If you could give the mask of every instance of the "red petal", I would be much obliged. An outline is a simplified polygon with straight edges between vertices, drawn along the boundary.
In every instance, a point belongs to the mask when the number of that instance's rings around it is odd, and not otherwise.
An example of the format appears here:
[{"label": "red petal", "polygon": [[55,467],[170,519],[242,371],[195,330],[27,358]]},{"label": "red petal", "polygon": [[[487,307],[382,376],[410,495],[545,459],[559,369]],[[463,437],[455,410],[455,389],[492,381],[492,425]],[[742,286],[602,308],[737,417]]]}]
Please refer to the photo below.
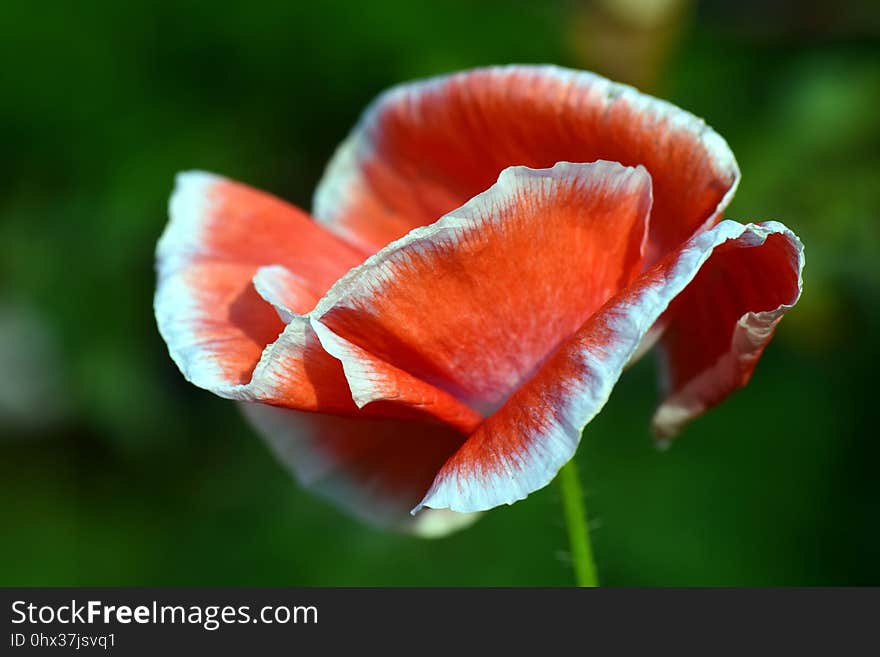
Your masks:
[{"label": "red petal", "polygon": [[394,404],[374,405],[363,414],[354,403],[340,362],[322,348],[307,319],[300,314],[312,308],[320,293],[363,257],[310,220],[303,212],[261,192],[208,174],[185,174],[180,177],[170,208],[171,220],[158,248],[159,283],[155,303],[158,325],[175,362],[190,381],[221,396],[329,413],[400,417],[432,416],[469,432],[482,417],[452,397],[381,362],[374,368],[412,393],[405,399],[393,399]]},{"label": "red petal", "polygon": [[514,167],[503,172],[496,185],[431,226],[415,230],[342,278],[321,300],[311,317],[324,347],[342,359],[354,397],[362,402],[388,398],[388,390],[397,384],[376,371],[372,361],[388,363],[461,399],[481,410],[492,411],[524,381],[528,379],[560,343],[574,333],[591,314],[640,272],[650,204],[650,180],[644,169],[626,168],[616,163],[602,162],[584,165],[561,163],[546,171]]},{"label": "red petal", "polygon": [[[704,286],[703,275],[711,278],[719,265],[731,273],[745,267],[755,268],[751,279],[778,292],[751,298],[758,306],[727,302],[725,287],[716,287],[705,314],[711,314],[718,306],[758,312],[757,318],[771,317],[773,322],[798,299],[802,247],[796,236],[778,222],[744,226],[728,220],[688,242],[603,306],[550,360],[465,442],[461,449],[443,466],[421,506],[471,512],[513,502],[546,485],[575,453],[584,426],[602,409],[624,367],[651,327],[682,292],[685,310],[692,308],[687,295],[691,285]],[[752,324],[752,314],[744,315],[745,327],[766,329],[767,323]],[[732,351],[744,336],[738,328],[734,334]],[[770,336],[762,333],[759,339],[765,342]],[[684,314],[674,321],[686,321]],[[726,316],[737,323],[729,312]]]},{"label": "red petal", "polygon": [[203,172],[187,172],[179,175],[169,206],[170,221],[157,247],[157,258],[160,275],[167,275],[194,263],[207,262],[245,264],[257,267],[265,265],[284,265],[319,296],[345,272],[362,261],[365,254],[352,248],[314,222],[305,212],[275,197],[242,184]]},{"label": "red petal", "polygon": [[245,393],[240,386],[248,383],[266,345],[277,339],[285,326],[273,309],[254,289],[252,279],[262,265],[284,265],[298,272],[303,290],[293,307],[294,312],[310,309],[309,298],[313,301],[343,273],[361,260],[362,255],[314,223],[300,210],[266,194],[210,174],[192,172],[179,175],[169,209],[170,221],[157,247],[157,268],[160,276],[154,305],[159,328],[176,363],[189,380],[220,395],[238,397]]},{"label": "red petal", "polygon": [[306,282],[285,267],[278,265],[273,265],[259,268],[253,278],[253,287],[260,296],[274,307],[279,317],[285,324],[290,322],[293,317],[306,312],[314,307],[319,297],[310,288]]},{"label": "red petal", "polygon": [[589,162],[601,159],[646,166],[653,179],[654,203],[651,221],[650,263],[691,236],[698,228],[715,223],[731,198],[740,174],[727,144],[700,119],[672,105],[590,73],[549,66],[510,66],[475,70],[396,87],[378,97],[331,162],[315,196],[314,211],[316,218],[342,237],[365,250],[374,251],[418,226],[429,224],[492,185],[502,169],[515,164],[544,169],[560,161]]},{"label": "red petal", "polygon": [[343,418],[292,411],[258,404],[243,404],[243,411],[261,432],[281,462],[291,469],[301,484],[339,505],[354,515],[373,524],[401,529],[424,535],[440,535],[469,524],[477,516],[446,512],[413,518],[408,512],[422,496],[443,463],[460,445],[464,439],[460,434],[442,426],[396,420],[376,420]]},{"label": "red petal", "polygon": [[765,347],[771,340],[777,324],[798,299],[801,285],[800,271],[803,265],[802,245],[784,232],[768,236],[762,248],[742,249],[732,242],[719,247],[691,284],[675,301],[662,322],[666,327],[659,346],[661,357],[661,378],[665,399],[658,409],[652,422],[655,435],[662,440],[674,437],[685,423],[720,402],[732,392],[746,385]]}]

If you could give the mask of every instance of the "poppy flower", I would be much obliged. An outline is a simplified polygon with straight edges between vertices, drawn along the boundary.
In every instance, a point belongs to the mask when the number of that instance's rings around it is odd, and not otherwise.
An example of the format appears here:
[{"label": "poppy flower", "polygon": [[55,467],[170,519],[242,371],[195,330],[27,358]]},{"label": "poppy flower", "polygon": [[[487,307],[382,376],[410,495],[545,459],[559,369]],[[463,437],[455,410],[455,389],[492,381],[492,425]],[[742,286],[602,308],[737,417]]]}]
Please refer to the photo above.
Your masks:
[{"label": "poppy flower", "polygon": [[744,224],[720,219],[739,182],[739,169],[725,141],[701,120],[681,109],[595,75],[548,66],[510,66],[474,70],[392,88],[374,101],[332,159],[315,193],[312,216],[280,199],[219,176],[198,172],[180,173],[170,204],[170,220],[157,248],[156,320],[174,361],[189,381],[224,398],[243,401],[244,411],[301,483],[370,522],[436,535],[470,522],[473,513],[515,502],[547,484],[574,454],[584,427],[602,408],[626,365],[653,346],[661,357],[661,402],[651,422],[657,438],[668,441],[689,421],[747,383],[777,324],[800,296],[803,248],[797,236],[779,222]]}]

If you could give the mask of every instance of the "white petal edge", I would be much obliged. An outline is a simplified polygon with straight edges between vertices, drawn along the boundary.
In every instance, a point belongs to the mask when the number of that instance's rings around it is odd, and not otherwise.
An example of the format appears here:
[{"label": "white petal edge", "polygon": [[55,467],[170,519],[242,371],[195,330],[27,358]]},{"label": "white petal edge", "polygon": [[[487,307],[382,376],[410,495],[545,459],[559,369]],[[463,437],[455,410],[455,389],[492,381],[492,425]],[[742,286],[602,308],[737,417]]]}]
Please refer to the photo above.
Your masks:
[{"label": "white petal edge", "polygon": [[[805,265],[804,246],[797,239],[798,269],[798,293],[792,302],[767,311],[747,312],[738,320],[731,341],[731,347],[712,365],[686,384],[679,392],[667,398],[660,404],[651,420],[651,426],[658,448],[663,449],[668,447],[672,438],[680,432],[684,425],[707,409],[707,405],[699,399],[698,392],[711,386],[714,381],[730,379],[724,373],[739,372],[738,362],[742,358],[752,356],[756,347],[764,345],[783,315],[793,308],[803,293],[803,269]],[[662,378],[662,374],[668,370],[661,361],[658,368],[661,374],[661,391],[665,396],[669,386]],[[661,349],[657,349],[658,359],[665,359],[665,352]]]},{"label": "white petal edge", "polygon": [[[670,276],[661,282],[645,287],[634,304],[610,307],[606,324],[612,335],[606,344],[614,343],[614,349],[583,348],[571,356],[578,358],[586,373],[582,379],[569,382],[569,391],[542,434],[529,436],[525,455],[507,463],[503,471],[488,470],[474,474],[458,472],[439,474],[423,500],[412,511],[413,515],[424,508],[447,509],[462,513],[481,511],[522,500],[529,494],[549,484],[561,469],[575,454],[585,427],[603,408],[622,372],[644,337],[675,297],[685,289],[719,245],[731,240],[745,240],[744,248],[761,246],[771,234],[784,234],[796,245],[799,273],[803,267],[803,247],[798,237],[785,226],[775,221],[744,225],[726,219],[713,228],[691,239],[682,249]],[[784,311],[796,302],[803,287],[800,279],[798,295],[792,302],[769,312]],[[472,482],[481,477],[479,486]]]},{"label": "white petal edge", "polygon": [[[367,159],[376,151],[370,132],[382,107],[395,104],[408,95],[417,96],[442,86],[453,80],[481,71],[502,75],[529,73],[555,77],[562,82],[591,88],[601,95],[606,107],[619,98],[623,98],[639,113],[667,120],[671,129],[679,129],[696,136],[709,156],[717,171],[732,177],[732,184],[701,228],[708,227],[718,220],[732,199],[740,183],[741,173],[732,151],[724,138],[716,132],[701,118],[669,102],[643,93],[631,86],[615,82],[589,71],[570,69],[554,65],[534,65],[512,64],[474,69],[400,84],[385,90],[370,103],[350,133],[333,154],[313,195],[312,210],[315,220],[334,230],[347,199],[362,192],[367,183],[361,174],[360,161]],[[356,235],[339,235],[356,246],[360,246]]]},{"label": "white petal edge", "polygon": [[[191,286],[185,280],[186,266],[198,252],[203,239],[203,231],[211,205],[208,189],[226,178],[202,171],[190,171],[177,174],[175,187],[169,202],[169,221],[158,242],[156,252],[158,280],[154,303],[154,312],[160,333],[165,341],[172,359],[188,381],[223,398],[248,401],[271,400],[276,394],[275,382],[283,370],[283,359],[300,348],[306,341],[306,332],[311,330],[305,318],[288,312],[288,308],[275,309],[285,313],[287,326],[274,342],[266,346],[248,384],[231,384],[224,374],[220,360],[212,357],[199,346],[200,339],[196,331],[181,320],[198,315],[200,304]],[[265,279],[272,269],[261,277]]]},{"label": "white petal edge", "polygon": [[175,184],[168,206],[169,221],[158,241],[155,255],[160,278],[164,277],[188,262],[189,256],[196,252],[203,241],[203,231],[210,206],[210,197],[206,190],[218,183],[223,182],[226,178],[204,171],[193,170],[178,173],[175,178]]},{"label": "white petal edge", "polygon": [[354,517],[374,527],[397,530],[424,538],[439,538],[469,526],[480,517],[479,513],[463,514],[445,510],[430,510],[415,517],[408,516],[404,507],[370,497],[364,486],[351,482],[330,457],[320,455],[309,443],[320,440],[322,423],[346,423],[354,425],[360,420],[314,414],[272,407],[267,405],[242,403],[240,407],[243,413],[264,439],[277,460],[290,472],[302,487],[336,505]]},{"label": "white petal edge", "polygon": [[[334,307],[345,307],[350,299],[368,297],[386,281],[398,275],[398,266],[405,265],[410,249],[432,249],[440,241],[460,241],[470,231],[479,230],[484,224],[501,221],[505,213],[503,207],[517,197],[523,190],[547,193],[556,181],[575,181],[580,184],[608,189],[616,187],[637,187],[642,176],[650,180],[650,175],[643,166],[631,167],[608,161],[600,160],[588,164],[560,162],[549,168],[538,169],[522,166],[508,167],[501,171],[495,184],[432,224],[416,228],[371,256],[362,264],[352,269],[335,283],[319,301],[310,316],[312,326],[326,351],[341,361],[356,404],[360,407],[375,401],[388,399],[389,382],[385,381],[382,374],[371,367],[368,359],[362,357],[363,350],[335,333],[320,320]],[[648,222],[645,222],[641,245],[643,253],[648,239]]]}]

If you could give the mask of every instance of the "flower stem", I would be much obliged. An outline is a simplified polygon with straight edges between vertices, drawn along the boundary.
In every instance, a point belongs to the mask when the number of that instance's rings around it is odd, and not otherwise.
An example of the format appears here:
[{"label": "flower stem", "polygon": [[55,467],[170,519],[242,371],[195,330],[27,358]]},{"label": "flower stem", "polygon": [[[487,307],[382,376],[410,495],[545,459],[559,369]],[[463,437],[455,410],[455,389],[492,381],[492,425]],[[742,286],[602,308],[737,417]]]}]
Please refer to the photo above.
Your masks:
[{"label": "flower stem", "polygon": [[569,538],[571,557],[574,571],[576,587],[594,587],[599,585],[591,547],[584,498],[575,460],[573,458],[561,469],[557,478],[560,490],[565,521]]}]

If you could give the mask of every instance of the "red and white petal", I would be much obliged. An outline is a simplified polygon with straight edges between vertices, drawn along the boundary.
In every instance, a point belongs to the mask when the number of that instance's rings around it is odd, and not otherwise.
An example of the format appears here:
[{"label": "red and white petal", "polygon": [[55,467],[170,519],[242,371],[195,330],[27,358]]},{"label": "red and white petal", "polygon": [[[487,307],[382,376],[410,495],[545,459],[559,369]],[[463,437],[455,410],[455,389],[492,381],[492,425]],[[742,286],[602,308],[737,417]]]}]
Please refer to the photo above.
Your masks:
[{"label": "red and white petal", "polygon": [[[174,361],[190,381],[223,397],[328,413],[385,417],[431,417],[453,425],[461,431],[470,431],[482,418],[467,406],[423,382],[411,380],[405,384],[420,394],[372,405],[362,412],[354,402],[340,362],[323,348],[304,313],[312,309],[321,291],[362,257],[298,210],[251,188],[205,174],[182,174],[171,202],[171,220],[158,248],[159,281],[154,305],[158,324]],[[378,362],[374,367],[391,379],[398,376],[394,367]]]},{"label": "red and white petal", "polygon": [[258,429],[280,461],[290,469],[300,484],[340,506],[353,515],[377,526],[397,528],[424,536],[439,536],[466,526],[475,520],[478,515],[439,511],[412,517],[408,512],[422,496],[443,463],[462,443],[464,436],[442,426],[401,420],[378,420],[345,418],[299,412],[256,404],[242,404],[242,411]]},{"label": "red and white petal", "polygon": [[481,414],[449,393],[379,358],[367,351],[338,336],[318,321],[311,319],[311,325],[326,352],[334,356],[341,362],[353,401],[360,409],[381,402],[389,402],[418,410],[466,434],[472,432],[484,420]]},{"label": "red and white petal", "polygon": [[169,222],[157,246],[157,266],[161,278],[197,262],[226,262],[257,267],[265,265],[283,265],[308,285],[316,295],[321,295],[345,272],[362,261],[365,256],[325,230],[301,210],[271,195],[242,184],[209,173],[194,171],[178,174],[175,189],[169,202]]},{"label": "red and white petal", "polygon": [[159,329],[175,362],[189,381],[223,396],[238,398],[251,394],[241,387],[248,383],[265,347],[277,339],[285,324],[255,288],[253,280],[261,266],[280,265],[297,275],[302,287],[299,302],[290,309],[303,310],[302,301],[320,296],[339,276],[361,260],[362,255],[310,220],[305,213],[267,194],[211,174],[192,172],[179,175],[169,208],[169,222],[157,246],[158,283],[154,306]]},{"label": "red and white petal", "polygon": [[644,168],[630,168],[606,161],[589,164],[560,163],[544,171],[515,166],[502,172],[496,185],[430,226],[416,229],[347,274],[322,298],[312,314],[312,322],[325,348],[341,359],[358,404],[392,396],[399,384],[376,370],[375,363],[387,363],[462,400],[478,410],[491,413],[542,365],[543,361],[595,311],[640,273],[651,201],[650,179]]},{"label": "red and white petal", "polygon": [[502,169],[516,164],[543,169],[561,161],[590,162],[600,159],[645,166],[652,176],[654,195],[648,261],[652,263],[690,237],[696,230],[718,222],[739,181],[739,170],[727,143],[700,119],[672,105],[593,74],[550,66],[509,66],[478,69],[394,87],[377,98],[332,159],[314,197],[313,210],[317,219],[350,243],[366,251],[376,251],[416,227],[431,223],[492,185]]},{"label": "red and white petal", "polygon": [[[375,369],[391,381],[396,376],[421,395],[385,396],[384,403],[374,403],[362,410],[354,401],[340,361],[323,348],[307,318],[293,313],[279,301],[277,307],[287,315],[285,325],[271,305],[258,295],[252,285],[231,304],[225,277],[231,265],[202,264],[193,266],[171,278],[160,288],[158,308],[171,308],[175,311],[164,315],[157,310],[159,326],[169,345],[173,357],[188,379],[222,397],[247,401],[256,401],[289,408],[335,414],[374,417],[434,418],[465,432],[472,430],[482,419],[476,412],[447,394],[402,373],[385,363],[375,362]],[[190,304],[191,310],[169,301],[165,295],[189,290],[175,278],[192,275],[201,278],[199,303]],[[232,309],[225,321],[218,321],[202,308],[212,309],[215,305]],[[233,276],[233,290],[237,290],[238,280]],[[264,341],[271,342],[265,349],[260,345]]]},{"label": "red and white petal", "polygon": [[266,345],[275,341],[284,328],[284,324],[270,305],[258,295],[251,282],[254,271],[253,265],[201,261],[160,276],[154,303],[154,310],[159,330],[167,345],[172,358],[187,379],[196,385],[225,397],[237,397],[243,385],[248,383]]},{"label": "red and white petal", "polygon": [[[306,410],[323,410],[327,412],[352,413],[356,411],[340,363],[324,351],[305,318],[289,313],[286,326],[271,304],[259,294],[252,281],[257,269],[253,264],[216,260],[198,260],[160,273],[155,302],[155,314],[160,332],[167,344],[172,358],[186,378],[196,385],[225,398],[268,402]],[[296,301],[287,296],[279,297],[278,304]],[[269,279],[269,270],[263,272],[263,280]]]},{"label": "red and white petal", "polygon": [[[257,401],[287,408],[343,415],[356,415],[358,410],[352,399],[340,363],[324,350],[306,318],[298,315],[292,317],[276,341],[267,347],[255,367],[250,381],[226,393],[214,391],[222,396],[245,401]],[[395,415],[388,408],[378,415]]]},{"label": "red and white petal", "polygon": [[296,315],[305,314],[314,307],[319,298],[302,279],[296,276],[288,269],[278,264],[259,268],[253,278],[253,285],[256,291],[263,299],[274,307],[280,319],[287,325]]},{"label": "red and white petal", "polygon": [[[537,374],[514,394],[498,412],[489,418],[444,465],[422,502],[416,507],[446,508],[461,512],[473,512],[515,502],[549,483],[564,464],[574,455],[584,426],[602,409],[627,362],[656,321],[706,271],[711,276],[716,255],[723,262],[733,253],[741,252],[731,270],[749,266],[763,271],[747,274],[775,292],[749,299],[756,305],[742,309],[743,317],[731,319],[753,328],[752,316],[777,318],[799,298],[802,247],[796,235],[776,222],[746,226],[728,220],[692,239],[603,306],[579,331],[546,362]],[[736,352],[744,337],[739,329],[734,330],[730,350]],[[711,313],[726,293],[722,285],[706,312]],[[765,341],[770,336],[764,331],[758,338]]]},{"label": "red and white petal", "polygon": [[803,248],[798,240],[781,230],[776,234],[769,235],[760,249],[741,249],[734,245],[722,245],[683,293],[676,299],[663,321],[665,329],[659,345],[661,386],[665,398],[654,415],[652,426],[655,435],[661,442],[673,438],[687,422],[719,403],[731,393],[747,384],[764,349],[770,341],[781,318],[797,301],[801,292],[801,271],[804,263]]}]

